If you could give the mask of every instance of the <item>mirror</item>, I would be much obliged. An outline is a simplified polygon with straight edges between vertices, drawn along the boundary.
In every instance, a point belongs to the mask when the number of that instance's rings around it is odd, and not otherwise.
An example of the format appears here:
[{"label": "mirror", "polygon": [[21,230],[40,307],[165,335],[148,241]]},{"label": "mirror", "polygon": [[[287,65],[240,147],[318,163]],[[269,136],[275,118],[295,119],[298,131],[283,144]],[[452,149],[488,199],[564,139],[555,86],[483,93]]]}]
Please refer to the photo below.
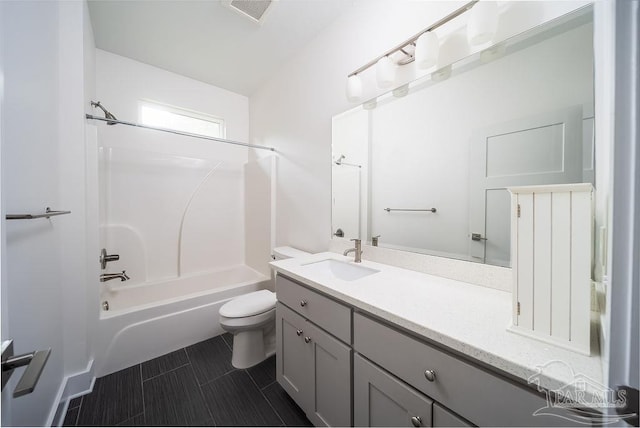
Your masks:
[{"label": "mirror", "polygon": [[593,35],[592,10],[588,6],[495,45],[333,118],[332,153],[332,224],[334,239],[360,238],[369,243],[377,236],[378,246],[510,267],[510,196],[507,187],[514,186],[582,182],[594,183],[593,98]]}]

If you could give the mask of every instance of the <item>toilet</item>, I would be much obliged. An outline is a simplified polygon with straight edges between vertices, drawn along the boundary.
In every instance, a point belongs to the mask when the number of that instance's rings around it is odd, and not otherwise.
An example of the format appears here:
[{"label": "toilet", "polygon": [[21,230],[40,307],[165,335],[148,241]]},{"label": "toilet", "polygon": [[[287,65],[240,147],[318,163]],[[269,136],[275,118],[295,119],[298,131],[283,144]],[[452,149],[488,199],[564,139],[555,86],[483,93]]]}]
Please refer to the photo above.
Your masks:
[{"label": "toilet", "polygon": [[[276,296],[274,292],[267,290],[260,290],[233,298],[219,309],[219,321],[222,328],[233,335],[232,365],[236,368],[243,369],[256,365],[275,353],[275,316]],[[278,260],[303,256],[311,254],[291,247],[276,247],[273,252],[274,259]]]}]

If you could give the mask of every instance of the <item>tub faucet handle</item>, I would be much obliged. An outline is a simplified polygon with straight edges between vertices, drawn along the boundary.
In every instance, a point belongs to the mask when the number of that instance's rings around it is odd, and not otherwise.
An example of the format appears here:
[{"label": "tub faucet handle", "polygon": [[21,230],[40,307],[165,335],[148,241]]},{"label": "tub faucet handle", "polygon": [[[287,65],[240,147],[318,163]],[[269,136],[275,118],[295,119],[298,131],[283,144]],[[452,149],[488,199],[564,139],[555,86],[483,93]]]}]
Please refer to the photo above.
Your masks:
[{"label": "tub faucet handle", "polygon": [[104,247],[101,251],[100,259],[99,260],[101,267],[102,270],[106,269],[106,266],[108,262],[117,261],[119,260],[119,255],[117,254],[108,255],[106,250]]}]

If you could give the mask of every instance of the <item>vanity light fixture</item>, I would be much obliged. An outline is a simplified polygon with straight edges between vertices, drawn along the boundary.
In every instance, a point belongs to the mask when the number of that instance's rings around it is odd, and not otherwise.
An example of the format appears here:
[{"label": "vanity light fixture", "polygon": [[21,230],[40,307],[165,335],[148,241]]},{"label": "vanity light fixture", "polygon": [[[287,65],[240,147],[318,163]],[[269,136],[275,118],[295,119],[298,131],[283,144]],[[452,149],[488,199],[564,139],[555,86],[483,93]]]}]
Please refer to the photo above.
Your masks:
[{"label": "vanity light fixture", "polygon": [[415,46],[415,51],[414,56],[417,67],[421,69],[427,69],[437,64],[439,49],[439,41],[437,35],[432,31],[427,31],[418,37]]},{"label": "vanity light fixture", "polygon": [[494,37],[496,32],[498,21],[498,9],[496,1],[481,1],[471,12],[467,26],[467,35],[469,44],[473,46],[490,42]]},{"label": "vanity light fixture", "polygon": [[389,56],[384,56],[378,60],[376,64],[376,76],[377,86],[380,88],[390,88],[393,84],[395,80],[395,71],[396,65]]},{"label": "vanity light fixture", "polygon": [[[496,2],[491,0],[472,0],[420,32],[359,68],[348,75],[347,86],[347,97],[350,102],[360,102],[363,91],[360,74],[375,65],[377,86],[383,89],[393,86],[395,79],[395,74],[397,66],[405,65],[415,61],[418,68],[427,69],[437,64],[439,51],[439,42],[434,30],[470,10],[474,13],[470,18],[467,29],[468,33],[467,37],[470,44],[475,45],[486,43],[492,40],[496,31],[498,19],[498,11]],[[404,55],[400,59],[394,60],[393,56],[398,53]]]},{"label": "vanity light fixture", "polygon": [[351,102],[358,102],[362,96],[362,83],[361,79],[359,75],[352,75],[348,77],[347,84],[347,99]]}]

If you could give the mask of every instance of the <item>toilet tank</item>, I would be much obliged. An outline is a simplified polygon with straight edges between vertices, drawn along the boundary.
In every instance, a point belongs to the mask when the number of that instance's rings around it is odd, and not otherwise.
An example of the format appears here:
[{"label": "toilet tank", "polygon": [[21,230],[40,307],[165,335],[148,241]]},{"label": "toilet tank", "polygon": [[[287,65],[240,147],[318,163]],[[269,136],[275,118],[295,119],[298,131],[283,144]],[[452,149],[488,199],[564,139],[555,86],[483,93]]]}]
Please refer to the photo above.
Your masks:
[{"label": "toilet tank", "polygon": [[292,247],[286,246],[278,247],[273,249],[272,256],[273,260],[281,260],[285,259],[301,257],[310,255],[311,253],[306,252]]}]

